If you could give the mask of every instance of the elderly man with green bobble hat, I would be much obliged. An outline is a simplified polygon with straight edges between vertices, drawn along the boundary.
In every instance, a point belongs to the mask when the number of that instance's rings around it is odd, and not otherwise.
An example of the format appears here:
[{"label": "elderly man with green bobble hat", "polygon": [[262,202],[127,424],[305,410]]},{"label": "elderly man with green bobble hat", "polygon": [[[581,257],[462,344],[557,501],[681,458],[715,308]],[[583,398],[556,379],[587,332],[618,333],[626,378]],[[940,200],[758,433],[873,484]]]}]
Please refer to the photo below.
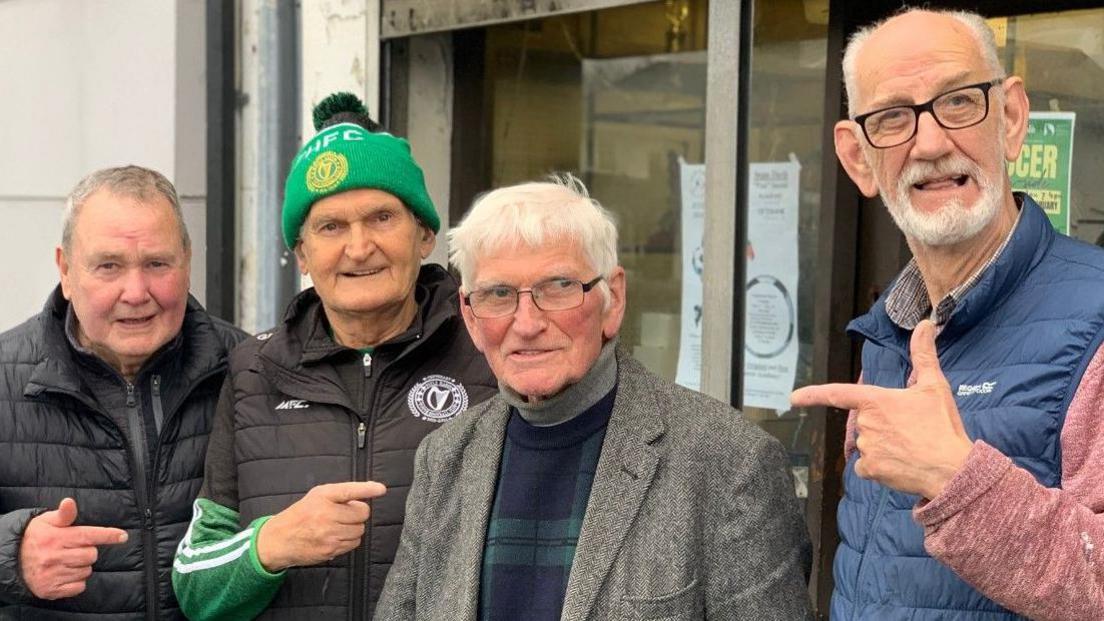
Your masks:
[{"label": "elderly man with green bobble hat", "polygon": [[416,448],[426,434],[497,391],[497,383],[467,333],[458,309],[457,284],[441,266],[421,264],[434,248],[440,220],[425,187],[424,176],[406,141],[381,130],[355,96],[338,92],[314,108],[315,135],[291,162],[281,219],[284,240],[313,284],[291,301],[282,324],[243,343],[233,354],[215,415],[202,486],[189,530],[179,545],[173,569],[173,585],[183,610],[191,619],[314,618],[370,619],[398,544]]}]

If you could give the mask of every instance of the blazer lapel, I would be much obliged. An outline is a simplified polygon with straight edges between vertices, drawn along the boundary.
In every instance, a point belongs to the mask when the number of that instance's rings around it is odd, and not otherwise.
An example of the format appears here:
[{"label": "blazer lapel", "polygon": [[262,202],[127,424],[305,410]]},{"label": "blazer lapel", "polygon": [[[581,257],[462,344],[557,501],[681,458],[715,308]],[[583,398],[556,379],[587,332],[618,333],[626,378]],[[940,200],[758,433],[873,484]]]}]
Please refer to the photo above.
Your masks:
[{"label": "blazer lapel", "polygon": [[463,470],[460,481],[461,507],[462,514],[459,534],[459,565],[461,573],[457,581],[460,607],[455,618],[474,621],[477,617],[483,552],[489,518],[492,509],[509,410],[499,399],[495,398],[487,411],[481,414],[472,439],[465,450]]},{"label": "blazer lapel", "polygon": [[638,364],[619,351],[617,395],[596,472],[570,575],[561,620],[576,620],[588,618],[603,584],[654,480],[660,457],[652,443],[665,433],[665,425],[660,417],[651,391],[639,371]]}]

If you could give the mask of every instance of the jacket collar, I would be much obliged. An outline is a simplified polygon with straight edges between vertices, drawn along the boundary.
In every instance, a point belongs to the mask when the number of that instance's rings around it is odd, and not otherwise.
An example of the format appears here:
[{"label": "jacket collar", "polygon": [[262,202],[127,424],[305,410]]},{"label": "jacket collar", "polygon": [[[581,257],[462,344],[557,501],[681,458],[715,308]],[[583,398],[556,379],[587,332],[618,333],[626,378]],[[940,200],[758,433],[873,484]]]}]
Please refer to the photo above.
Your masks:
[{"label": "jacket collar", "polygon": [[[89,351],[75,348],[67,333],[66,324],[71,307],[58,285],[50,295],[39,317],[46,354],[36,366],[24,388],[24,396],[31,397],[51,390],[92,397],[84,382],[89,374],[118,374],[113,368]],[[173,369],[180,374],[175,384],[179,386],[189,386],[194,382],[224,367],[227,347],[222,343],[212,320],[198,301],[189,294],[181,331],[174,338],[151,357],[139,372],[139,377],[173,359],[180,364]],[[170,411],[174,404],[167,404]]]},{"label": "jacket collar", "polygon": [[[1021,214],[1007,246],[997,259],[980,276],[977,282],[958,303],[938,337],[942,340],[969,331],[991,313],[1018,285],[1048,252],[1057,235],[1044,212],[1029,195],[1016,193],[1021,200]],[[890,319],[886,311],[886,298],[893,285],[891,285],[868,312],[848,323],[847,330],[852,337],[860,336],[904,353],[907,347],[911,331],[900,328]]]},{"label": "jacket collar", "polygon": [[[289,305],[284,317],[284,330],[278,331],[261,347],[261,355],[274,364],[288,369],[315,364],[350,350],[335,342],[330,333],[329,325],[320,298],[314,288],[308,288],[295,296]],[[456,282],[446,270],[434,263],[421,266],[415,289],[418,311],[410,327],[383,345],[388,346],[401,346],[401,350],[396,357],[400,357],[440,331],[445,326],[459,319]]]},{"label": "jacket collar", "polygon": [[946,337],[951,338],[955,335],[965,332],[977,325],[1007,298],[1049,252],[1057,234],[1045,213],[1030,196],[1023,194],[1020,220],[1006,249],[980,278],[975,286],[964,296],[952,315],[942,333]]}]

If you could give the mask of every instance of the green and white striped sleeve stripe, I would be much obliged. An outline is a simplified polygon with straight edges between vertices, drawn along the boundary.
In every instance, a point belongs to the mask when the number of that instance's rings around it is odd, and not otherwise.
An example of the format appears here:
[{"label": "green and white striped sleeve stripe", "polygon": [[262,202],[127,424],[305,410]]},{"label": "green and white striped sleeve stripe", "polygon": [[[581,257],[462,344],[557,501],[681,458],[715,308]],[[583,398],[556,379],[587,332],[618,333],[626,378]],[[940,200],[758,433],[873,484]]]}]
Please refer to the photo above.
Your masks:
[{"label": "green and white striped sleeve stripe", "polygon": [[259,562],[256,552],[256,536],[262,526],[271,516],[258,518],[244,530],[240,529],[238,512],[201,497],[194,502],[193,518],[176,552],[172,576],[174,590],[185,615],[192,620],[217,619],[233,620],[254,618],[269,604],[283,582],[286,573],[269,573]]}]

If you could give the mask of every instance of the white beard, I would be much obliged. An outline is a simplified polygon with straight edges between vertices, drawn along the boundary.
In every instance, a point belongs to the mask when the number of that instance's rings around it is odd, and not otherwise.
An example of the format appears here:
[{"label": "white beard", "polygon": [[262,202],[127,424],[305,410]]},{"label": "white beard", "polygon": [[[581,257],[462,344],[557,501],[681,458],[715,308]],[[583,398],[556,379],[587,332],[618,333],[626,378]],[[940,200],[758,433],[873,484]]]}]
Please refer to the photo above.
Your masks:
[{"label": "white beard", "polygon": [[[880,195],[895,223],[906,237],[927,246],[944,246],[956,244],[974,238],[998,215],[1003,202],[1002,184],[989,178],[976,163],[958,155],[946,157],[935,162],[914,162],[903,171],[894,192],[888,192],[879,184]],[[973,206],[964,205],[960,199],[951,199],[933,212],[925,212],[913,207],[909,195],[913,185],[925,179],[967,175],[977,183],[982,194]]]}]

